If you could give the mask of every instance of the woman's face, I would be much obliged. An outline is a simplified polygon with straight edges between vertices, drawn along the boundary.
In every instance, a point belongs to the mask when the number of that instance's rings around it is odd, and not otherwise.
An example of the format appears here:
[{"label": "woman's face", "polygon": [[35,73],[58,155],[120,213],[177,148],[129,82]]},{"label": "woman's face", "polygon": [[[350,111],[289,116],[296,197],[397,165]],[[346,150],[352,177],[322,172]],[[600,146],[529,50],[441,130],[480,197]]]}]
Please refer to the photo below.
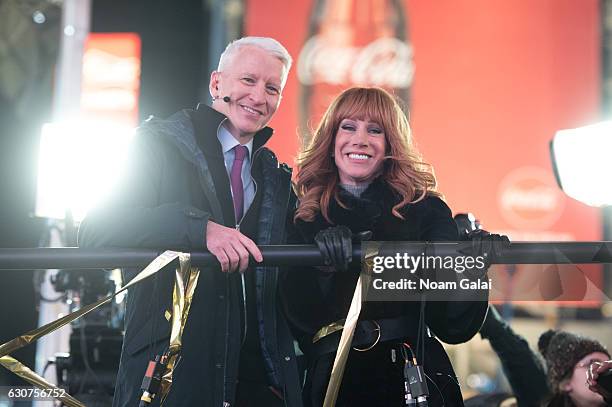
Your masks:
[{"label": "woman's face", "polygon": [[567,382],[562,385],[563,389],[578,407],[596,407],[605,405],[603,398],[600,394],[591,391],[586,383],[588,366],[594,361],[604,361],[610,359],[606,354],[599,352],[594,352],[584,357],[575,365],[572,376],[570,378]]},{"label": "woman's face", "polygon": [[336,135],[334,151],[334,158],[339,174],[340,182],[344,184],[355,185],[373,180],[381,171],[386,149],[386,138],[382,127],[377,123],[367,120],[363,121],[346,118],[341,121]]}]

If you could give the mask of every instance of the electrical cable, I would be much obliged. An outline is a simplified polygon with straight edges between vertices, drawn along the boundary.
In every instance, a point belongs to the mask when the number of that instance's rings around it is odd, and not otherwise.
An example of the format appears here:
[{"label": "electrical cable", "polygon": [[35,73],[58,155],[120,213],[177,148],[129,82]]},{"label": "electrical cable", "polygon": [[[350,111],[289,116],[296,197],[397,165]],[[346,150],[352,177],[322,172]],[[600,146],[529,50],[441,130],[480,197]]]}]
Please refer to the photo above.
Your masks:
[{"label": "electrical cable", "polygon": [[41,376],[45,377],[44,376],[48,367],[56,363],[54,359],[49,359],[45,365],[42,371],[42,372]]},{"label": "electrical cable", "polygon": [[[447,373],[436,372],[436,375],[439,376],[445,376],[449,378],[450,380],[449,382],[451,382],[457,385],[458,388],[461,389],[461,386],[456,377],[453,376]],[[445,388],[448,383],[448,381],[442,388],[443,389]]]}]

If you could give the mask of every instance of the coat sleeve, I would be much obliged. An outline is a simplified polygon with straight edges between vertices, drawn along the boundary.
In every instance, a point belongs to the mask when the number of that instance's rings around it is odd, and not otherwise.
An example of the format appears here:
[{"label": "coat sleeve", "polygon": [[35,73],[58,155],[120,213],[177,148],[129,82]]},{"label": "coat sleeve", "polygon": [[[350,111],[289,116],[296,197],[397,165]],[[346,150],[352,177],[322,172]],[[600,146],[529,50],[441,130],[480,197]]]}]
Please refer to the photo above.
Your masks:
[{"label": "coat sleeve", "polygon": [[507,324],[499,314],[494,307],[490,307],[487,316],[480,332],[482,338],[489,340],[491,346],[499,358],[504,372],[510,384],[512,391],[516,397],[519,405],[524,406],[534,406],[541,405],[541,401],[546,399],[550,392],[546,375],[546,371],[540,359],[531,349],[527,341]]},{"label": "coat sleeve", "polygon": [[[427,303],[426,310],[426,322],[438,338],[447,343],[455,344],[465,342],[472,338],[479,330],[487,313],[488,301],[482,300],[480,301],[432,301]],[[423,233],[421,238],[425,241],[458,241],[457,227],[453,219],[450,208],[440,199],[436,197],[427,198],[427,211],[425,212],[422,229]]]},{"label": "coat sleeve", "polygon": [[163,143],[154,142],[143,135],[137,135],[131,147],[126,168],[121,179],[109,198],[99,206],[88,213],[79,228],[78,243],[80,247],[124,247],[188,249],[205,247],[206,224],[211,214],[180,201],[182,197],[177,196],[175,202],[164,202],[160,199],[162,182],[171,182],[167,169],[171,164]]}]

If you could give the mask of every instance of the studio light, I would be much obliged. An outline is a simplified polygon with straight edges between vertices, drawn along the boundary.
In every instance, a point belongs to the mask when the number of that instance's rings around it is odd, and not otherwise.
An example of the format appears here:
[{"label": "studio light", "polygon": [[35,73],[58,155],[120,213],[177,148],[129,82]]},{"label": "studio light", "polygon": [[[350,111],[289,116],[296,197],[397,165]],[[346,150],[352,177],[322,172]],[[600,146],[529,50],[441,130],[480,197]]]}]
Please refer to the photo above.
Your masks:
[{"label": "studio light", "polygon": [[37,190],[36,216],[61,219],[69,212],[75,221],[80,221],[89,209],[107,194],[119,175],[126,155],[128,144],[133,134],[132,128],[109,123],[71,122],[69,123],[50,123],[43,126],[40,145]]},{"label": "studio light", "polygon": [[558,131],[550,143],[550,148],[554,171],[560,187],[567,195],[579,201],[589,205],[598,207],[612,205],[612,120],[583,127]]}]

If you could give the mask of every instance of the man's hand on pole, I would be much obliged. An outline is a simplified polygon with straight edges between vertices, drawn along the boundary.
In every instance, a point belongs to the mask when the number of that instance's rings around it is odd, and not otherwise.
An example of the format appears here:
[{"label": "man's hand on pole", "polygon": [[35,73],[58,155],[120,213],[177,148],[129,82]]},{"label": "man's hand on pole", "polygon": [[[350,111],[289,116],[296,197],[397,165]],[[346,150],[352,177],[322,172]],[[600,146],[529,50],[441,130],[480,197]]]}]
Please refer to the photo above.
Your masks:
[{"label": "man's hand on pole", "polygon": [[238,271],[243,272],[247,270],[250,254],[258,262],[263,261],[263,257],[259,249],[253,241],[236,229],[227,227],[208,220],[206,232],[206,246],[208,251],[216,257],[220,264],[222,272],[231,272]]}]

